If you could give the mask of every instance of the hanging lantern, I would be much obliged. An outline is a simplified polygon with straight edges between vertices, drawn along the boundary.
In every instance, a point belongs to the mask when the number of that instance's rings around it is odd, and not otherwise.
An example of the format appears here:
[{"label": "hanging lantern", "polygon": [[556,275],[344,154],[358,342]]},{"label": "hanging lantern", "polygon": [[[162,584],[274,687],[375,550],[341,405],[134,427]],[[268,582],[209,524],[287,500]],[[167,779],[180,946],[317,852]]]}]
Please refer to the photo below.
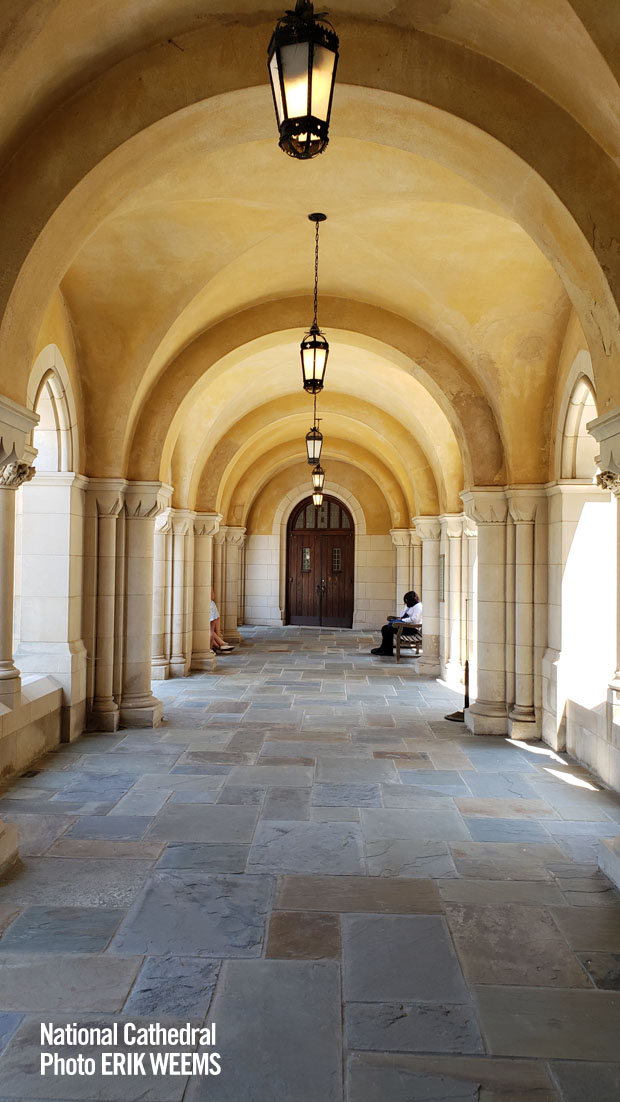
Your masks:
[{"label": "hanging lantern", "polygon": [[308,463],[313,466],[319,463],[323,441],[323,437],[316,423],[307,434],[305,438],[306,442],[307,458]]},{"label": "hanging lantern", "polygon": [[297,0],[295,11],[287,11],[278,21],[268,48],[269,73],[280,137],[279,145],[288,155],[300,159],[309,159],[322,152],[328,143],[328,131],[338,57],[338,38],[331,25],[324,20],[325,13],[320,13],[315,21],[312,3],[307,0]]},{"label": "hanging lantern", "polygon": [[314,492],[312,496],[313,503],[316,507],[323,505],[323,493],[319,491],[320,492]]},{"label": "hanging lantern", "polygon": [[312,469],[312,482],[314,491],[322,491],[324,487],[325,477],[325,472],[321,466],[318,464]]},{"label": "hanging lantern", "polygon": [[314,394],[320,392],[323,388],[329,350],[329,344],[326,338],[319,328],[317,319],[318,305],[319,230],[320,223],[326,220],[326,215],[321,213],[312,213],[307,217],[315,223],[315,266],[314,289],[314,316],[312,325],[300,345],[303,385],[305,391]]}]

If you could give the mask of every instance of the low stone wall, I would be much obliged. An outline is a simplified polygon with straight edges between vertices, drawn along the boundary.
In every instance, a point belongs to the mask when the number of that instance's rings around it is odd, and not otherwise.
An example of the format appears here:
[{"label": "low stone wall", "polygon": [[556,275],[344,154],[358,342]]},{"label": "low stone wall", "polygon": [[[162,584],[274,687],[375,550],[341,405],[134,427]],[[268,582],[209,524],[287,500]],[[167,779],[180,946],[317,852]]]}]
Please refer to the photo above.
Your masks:
[{"label": "low stone wall", "polygon": [[62,688],[50,677],[42,677],[23,681],[20,701],[15,708],[9,709],[0,704],[0,779],[5,780],[25,770],[34,760],[57,746],[60,742],[61,732]]}]

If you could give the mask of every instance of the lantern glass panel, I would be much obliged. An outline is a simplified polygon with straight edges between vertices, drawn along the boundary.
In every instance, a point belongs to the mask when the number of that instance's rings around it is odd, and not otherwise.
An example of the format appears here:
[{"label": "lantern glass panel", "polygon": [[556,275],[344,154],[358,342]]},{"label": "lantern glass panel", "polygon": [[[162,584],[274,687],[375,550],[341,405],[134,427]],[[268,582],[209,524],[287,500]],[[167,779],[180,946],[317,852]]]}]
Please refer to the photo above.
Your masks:
[{"label": "lantern glass panel", "polygon": [[[323,495],[321,492],[317,492],[312,495],[314,505],[318,507],[323,505]],[[323,527],[322,526],[319,522],[319,527]]]},{"label": "lantern glass panel", "polygon": [[332,82],[336,59],[335,53],[319,45],[315,45],[313,55],[312,80],[312,95],[311,114],[320,120],[327,122],[329,116]]},{"label": "lantern glass panel", "polygon": [[310,44],[305,42],[281,46],[280,53],[285,101],[285,117],[290,119],[306,117],[309,113],[308,63]]},{"label": "lantern glass panel", "polygon": [[275,51],[269,63],[270,77],[275,104],[278,124],[280,126],[284,117],[284,111],[280,81],[278,62],[278,52]]},{"label": "lantern glass panel", "polygon": [[311,432],[306,435],[306,445],[307,449],[308,463],[314,466],[319,463],[323,439],[321,434],[317,432],[314,434]]}]

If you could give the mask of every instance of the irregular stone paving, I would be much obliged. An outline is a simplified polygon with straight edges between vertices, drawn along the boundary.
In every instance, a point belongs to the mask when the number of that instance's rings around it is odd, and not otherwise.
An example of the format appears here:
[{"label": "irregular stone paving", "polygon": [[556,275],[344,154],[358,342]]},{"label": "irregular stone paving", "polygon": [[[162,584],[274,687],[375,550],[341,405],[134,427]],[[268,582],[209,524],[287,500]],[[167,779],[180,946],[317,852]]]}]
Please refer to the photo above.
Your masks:
[{"label": "irregular stone paving", "polygon": [[[216,673],[156,684],[166,719],[160,730],[89,734],[45,758],[1,794],[0,816],[19,824],[21,864],[0,886],[0,1097],[4,1102],[85,1099],[239,1102],[404,1102],[435,1100],[607,1102],[620,1098],[620,896],[596,868],[599,839],[620,832],[620,797],[606,790],[586,769],[541,745],[474,736],[443,717],[460,706],[460,697],[421,672],[417,661],[370,657],[371,636],[342,631],[249,628],[243,646],[219,662]],[[40,1076],[40,1022],[216,1024],[221,1076]]]}]

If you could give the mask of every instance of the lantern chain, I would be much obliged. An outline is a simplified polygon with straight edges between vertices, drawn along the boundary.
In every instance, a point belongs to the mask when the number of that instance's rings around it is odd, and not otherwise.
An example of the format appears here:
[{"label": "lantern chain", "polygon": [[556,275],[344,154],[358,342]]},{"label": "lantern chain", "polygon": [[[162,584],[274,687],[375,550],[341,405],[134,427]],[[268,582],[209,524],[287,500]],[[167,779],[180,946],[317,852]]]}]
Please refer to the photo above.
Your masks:
[{"label": "lantern chain", "polygon": [[318,299],[318,279],[319,257],[319,221],[317,220],[315,224],[315,268],[314,291],[314,326],[317,327]]}]

